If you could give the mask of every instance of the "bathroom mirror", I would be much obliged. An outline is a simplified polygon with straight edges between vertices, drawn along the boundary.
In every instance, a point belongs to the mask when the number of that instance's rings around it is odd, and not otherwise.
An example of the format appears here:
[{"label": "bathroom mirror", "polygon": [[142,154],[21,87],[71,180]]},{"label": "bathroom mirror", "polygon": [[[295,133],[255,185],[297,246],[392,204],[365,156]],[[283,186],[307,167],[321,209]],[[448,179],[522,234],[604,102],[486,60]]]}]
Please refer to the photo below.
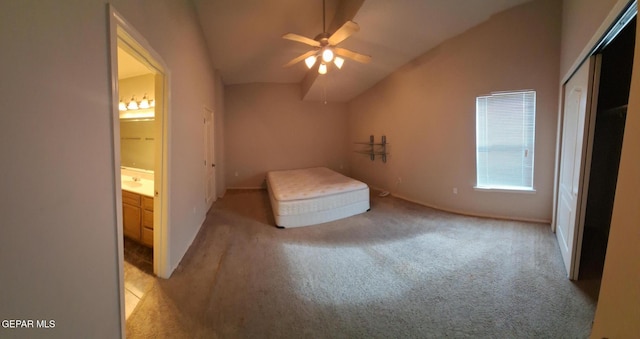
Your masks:
[{"label": "bathroom mirror", "polygon": [[150,170],[154,170],[154,145],[155,123],[154,119],[142,119],[140,120],[120,120],[121,158],[121,166]]}]

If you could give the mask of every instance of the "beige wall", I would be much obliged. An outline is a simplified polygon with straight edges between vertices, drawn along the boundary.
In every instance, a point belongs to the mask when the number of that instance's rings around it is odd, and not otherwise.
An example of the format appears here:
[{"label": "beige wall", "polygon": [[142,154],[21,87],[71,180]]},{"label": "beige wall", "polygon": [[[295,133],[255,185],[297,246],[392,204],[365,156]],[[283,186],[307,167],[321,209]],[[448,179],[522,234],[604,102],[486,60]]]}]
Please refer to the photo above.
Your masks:
[{"label": "beige wall", "polygon": [[[370,134],[387,136],[390,154],[387,164],[378,161],[372,162],[367,157],[357,154],[351,155],[351,174],[373,186],[390,191],[396,195],[425,204],[449,210],[473,214],[550,221],[552,208],[553,174],[558,94],[558,78],[561,10],[559,1],[539,0],[516,7],[494,16],[487,21],[444,43],[409,63],[351,102],[349,108],[349,141],[367,141]],[[475,97],[497,91],[520,90],[533,88],[537,93],[536,132],[534,185],[537,192],[532,194],[476,191],[472,188],[476,184],[475,161]],[[457,188],[459,194],[453,194],[453,188]]]},{"label": "beige wall", "polygon": [[560,70],[560,78],[565,77],[586,47],[589,41],[607,16],[610,11],[619,0],[562,0],[562,44]]},{"label": "beige wall", "polygon": [[347,156],[346,140],[347,132],[347,120],[346,104],[306,102],[300,100],[300,90],[298,84],[249,84],[245,85],[234,85],[225,87],[225,129],[226,181],[229,188],[242,188],[261,187],[267,170],[275,170],[325,166],[341,172],[346,172]]},{"label": "beige wall", "polygon": [[[50,330],[8,330],[0,327],[0,337],[116,338],[120,336],[120,317],[116,237],[115,174],[112,134],[107,22],[107,4],[106,0],[56,1],[23,0],[19,1],[0,1],[0,73],[3,79],[0,83],[0,157],[2,161],[0,217],[0,319],[54,319],[57,327]],[[197,232],[205,215],[202,158],[202,105],[214,106],[214,74],[191,2],[187,0],[110,1],[141,33],[166,62],[171,74],[170,212],[170,264],[175,267]]]}]

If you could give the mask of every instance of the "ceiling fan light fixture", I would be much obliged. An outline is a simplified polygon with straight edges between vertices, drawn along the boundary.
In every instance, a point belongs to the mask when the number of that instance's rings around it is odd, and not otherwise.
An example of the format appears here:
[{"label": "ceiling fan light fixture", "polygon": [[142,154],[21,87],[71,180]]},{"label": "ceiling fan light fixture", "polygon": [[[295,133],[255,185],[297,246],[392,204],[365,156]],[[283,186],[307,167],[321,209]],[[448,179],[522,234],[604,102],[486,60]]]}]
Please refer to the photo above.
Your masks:
[{"label": "ceiling fan light fixture", "polygon": [[322,75],[327,74],[329,65],[333,63],[337,69],[341,69],[346,58],[354,60],[361,63],[369,63],[372,57],[361,54],[336,46],[353,34],[359,31],[360,29],[358,24],[350,20],[345,21],[340,27],[331,34],[328,33],[326,29],[325,0],[323,0],[323,14],[322,22],[324,30],[313,39],[300,35],[292,33],[286,33],[281,37],[285,39],[302,43],[313,48],[304,54],[300,55],[283,65],[283,67],[289,67],[304,60],[306,65],[310,69],[314,69],[315,65],[319,63],[317,72]]},{"label": "ceiling fan light fixture", "polygon": [[310,70],[314,65],[316,63],[317,57],[315,55],[311,55],[313,56],[310,56],[305,59],[305,63]]},{"label": "ceiling fan light fixture", "polygon": [[334,57],[334,54],[331,48],[325,48],[322,53],[322,57],[323,61],[327,62],[327,63],[332,61]]},{"label": "ceiling fan light fixture", "polygon": [[321,63],[318,69],[318,73],[321,74],[326,74],[327,72],[327,65],[325,63]]}]

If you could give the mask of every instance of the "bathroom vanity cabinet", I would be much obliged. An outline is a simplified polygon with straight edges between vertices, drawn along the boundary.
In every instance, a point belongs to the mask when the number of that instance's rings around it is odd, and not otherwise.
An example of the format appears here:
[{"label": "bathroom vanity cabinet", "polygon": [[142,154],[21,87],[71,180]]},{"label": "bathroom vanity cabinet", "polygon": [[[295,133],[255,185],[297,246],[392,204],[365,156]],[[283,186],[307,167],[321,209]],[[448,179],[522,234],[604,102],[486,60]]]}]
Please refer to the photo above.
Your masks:
[{"label": "bathroom vanity cabinet", "polygon": [[153,198],[142,195],[136,193],[123,190],[122,192],[123,204],[123,221],[124,235],[131,239],[149,247],[153,247]]}]

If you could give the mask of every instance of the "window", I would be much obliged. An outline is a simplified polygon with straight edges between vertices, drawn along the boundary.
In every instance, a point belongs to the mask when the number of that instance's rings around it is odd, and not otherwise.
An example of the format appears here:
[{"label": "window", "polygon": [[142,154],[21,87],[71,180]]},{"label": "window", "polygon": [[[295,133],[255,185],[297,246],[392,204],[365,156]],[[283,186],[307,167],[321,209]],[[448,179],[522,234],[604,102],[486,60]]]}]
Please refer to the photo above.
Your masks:
[{"label": "window", "polygon": [[535,127],[535,91],[519,91],[515,92],[501,92],[476,98],[476,152],[477,188],[486,189],[526,190],[533,191],[533,170]]}]

